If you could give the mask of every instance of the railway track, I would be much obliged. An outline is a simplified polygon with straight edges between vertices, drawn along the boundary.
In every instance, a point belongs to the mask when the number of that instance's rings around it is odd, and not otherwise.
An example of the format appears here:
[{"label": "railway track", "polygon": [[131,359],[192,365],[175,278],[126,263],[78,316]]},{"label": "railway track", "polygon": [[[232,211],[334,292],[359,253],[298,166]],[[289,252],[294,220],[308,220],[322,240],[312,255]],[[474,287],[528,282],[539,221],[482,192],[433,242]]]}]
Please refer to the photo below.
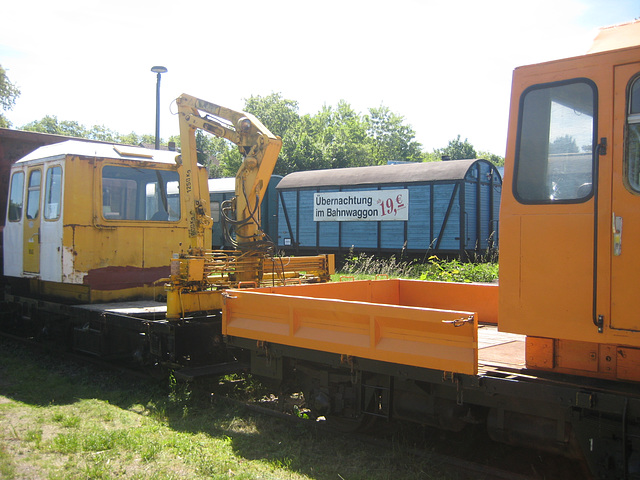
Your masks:
[{"label": "railway track", "polygon": [[[428,451],[413,447],[402,447],[402,451],[418,458],[427,459],[436,466],[444,466],[448,469],[454,469],[459,471],[462,478],[480,478],[502,480],[537,480],[543,477],[525,475],[494,466],[486,465],[476,462],[466,460],[450,455],[433,451]],[[349,433],[339,432],[327,425],[270,408],[227,397],[216,396],[216,401],[229,403],[256,414],[277,417],[283,421],[305,425],[310,428],[316,428],[332,435],[344,435],[365,444],[386,449],[393,448],[393,441],[384,437],[361,433]]]},{"label": "railway track", "polygon": [[[437,468],[445,467],[447,471],[456,470],[459,479],[533,480],[563,478],[590,478],[585,465],[561,457],[540,453],[536,451],[507,446],[493,442],[482,433],[475,432],[468,437],[461,439],[461,435],[412,424],[402,424],[398,427],[392,424],[376,424],[379,430],[363,433],[338,431],[326,422],[309,419],[291,412],[285,412],[280,409],[281,404],[273,395],[270,400],[258,403],[237,399],[230,396],[211,393],[212,401],[234,405],[255,414],[275,417],[285,422],[300,424],[312,429],[317,429],[331,435],[342,435],[373,447],[402,452],[418,459],[427,460]],[[473,447],[475,453],[465,458],[463,451]],[[462,445],[473,441],[474,438],[478,441],[477,449],[472,445]],[[499,448],[499,454],[490,448]],[[456,454],[450,452],[457,449],[461,450]]]}]

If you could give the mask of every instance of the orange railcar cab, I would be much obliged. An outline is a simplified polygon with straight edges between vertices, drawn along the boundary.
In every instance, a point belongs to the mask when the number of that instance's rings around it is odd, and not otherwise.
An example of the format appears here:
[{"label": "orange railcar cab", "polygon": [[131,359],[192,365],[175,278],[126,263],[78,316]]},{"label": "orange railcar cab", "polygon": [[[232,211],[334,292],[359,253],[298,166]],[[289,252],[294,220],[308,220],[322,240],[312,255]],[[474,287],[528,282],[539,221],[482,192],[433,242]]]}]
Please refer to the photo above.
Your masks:
[{"label": "orange railcar cab", "polygon": [[527,367],[610,378],[640,381],[640,318],[636,302],[640,256],[637,251],[640,240],[640,45],[640,21],[611,31],[604,29],[589,55],[518,68],[514,71],[501,213],[499,330],[527,335]]}]

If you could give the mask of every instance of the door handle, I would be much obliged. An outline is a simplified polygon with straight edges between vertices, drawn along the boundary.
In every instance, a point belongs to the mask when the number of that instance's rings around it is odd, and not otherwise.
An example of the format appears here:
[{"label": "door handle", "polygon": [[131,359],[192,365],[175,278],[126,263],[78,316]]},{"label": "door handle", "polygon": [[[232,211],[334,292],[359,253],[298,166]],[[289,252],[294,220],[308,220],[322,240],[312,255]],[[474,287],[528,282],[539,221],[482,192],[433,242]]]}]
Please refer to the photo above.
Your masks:
[{"label": "door handle", "polygon": [[613,256],[620,256],[621,254],[622,231],[622,227],[623,221],[621,216],[617,216],[613,213],[612,225],[613,229]]},{"label": "door handle", "polygon": [[29,236],[28,242],[31,242],[34,237],[37,237],[38,239],[38,243],[40,243],[40,228],[38,228],[38,231],[33,233],[30,237]]}]

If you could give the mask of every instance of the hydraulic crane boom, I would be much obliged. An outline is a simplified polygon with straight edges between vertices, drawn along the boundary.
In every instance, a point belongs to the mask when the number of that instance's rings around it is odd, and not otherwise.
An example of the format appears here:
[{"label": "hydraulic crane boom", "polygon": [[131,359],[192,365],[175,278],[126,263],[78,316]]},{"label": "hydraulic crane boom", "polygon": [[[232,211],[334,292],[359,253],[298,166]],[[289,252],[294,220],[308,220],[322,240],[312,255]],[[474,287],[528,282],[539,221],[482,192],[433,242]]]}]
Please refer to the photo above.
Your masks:
[{"label": "hydraulic crane boom", "polygon": [[[274,246],[261,229],[260,206],[282,145],[280,137],[273,135],[259,120],[249,113],[236,111],[184,94],[177,99],[182,152],[176,161],[181,165],[181,195],[187,207],[187,217],[189,224],[189,249],[171,260],[171,279],[165,286],[167,297],[167,319],[178,320],[194,312],[209,312],[222,309],[222,291],[232,287],[286,284],[288,279],[295,279],[300,283],[327,281],[334,268],[333,256],[299,257],[284,260],[275,257],[264,248]],[[236,176],[235,197],[229,206],[223,206],[221,213],[227,230],[233,229],[236,238],[228,232],[236,251],[211,251],[205,241],[207,229],[211,229],[212,219],[207,213],[208,192],[201,192],[197,161],[196,132],[199,129],[236,144],[244,160]]]},{"label": "hydraulic crane boom", "polygon": [[[280,151],[282,143],[280,137],[273,135],[259,120],[249,113],[236,111],[184,94],[177,99],[178,111],[180,118],[180,132],[182,148],[182,161],[189,179],[190,172],[197,172],[196,138],[195,133],[198,128],[214,135],[228,140],[237,145],[244,160],[236,176],[235,196],[230,217],[226,220],[232,223],[236,234],[235,247],[244,252],[254,251],[263,240],[264,235],[260,227],[260,206]],[[187,205],[193,205],[193,209],[189,211],[191,242],[191,247],[201,247],[202,229],[210,227],[210,220],[206,221],[202,215],[201,203],[195,190],[187,185],[186,196]],[[194,186],[197,182],[190,181]]]}]

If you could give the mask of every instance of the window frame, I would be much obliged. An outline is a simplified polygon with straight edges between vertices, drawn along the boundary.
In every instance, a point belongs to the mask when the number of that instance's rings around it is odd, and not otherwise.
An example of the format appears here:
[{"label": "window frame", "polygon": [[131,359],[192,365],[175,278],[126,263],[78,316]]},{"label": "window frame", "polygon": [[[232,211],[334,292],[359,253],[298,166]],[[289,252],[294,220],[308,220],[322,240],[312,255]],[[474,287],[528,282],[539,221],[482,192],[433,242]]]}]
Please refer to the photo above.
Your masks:
[{"label": "window frame", "polygon": [[[593,80],[583,77],[578,77],[559,81],[536,84],[528,87],[520,94],[519,103],[516,143],[514,159],[514,170],[512,182],[512,193],[515,199],[520,203],[526,205],[556,205],[577,204],[584,203],[590,200],[595,195],[598,171],[597,173],[598,105],[599,92],[596,84]],[[522,146],[523,140],[522,135],[525,105],[525,100],[528,94],[535,91],[566,86],[576,84],[583,84],[589,86],[592,92],[593,111],[592,130],[591,140],[592,144],[591,161],[591,183],[592,187],[587,195],[575,198],[562,199],[544,198],[533,199],[525,198],[521,195],[518,189],[518,184],[521,160]]]},{"label": "window frame", "polygon": [[[100,174],[101,191],[100,208],[102,218],[107,222],[141,222],[155,224],[166,222],[173,223],[179,222],[182,217],[180,194],[180,174],[176,170],[159,168],[150,166],[140,166],[116,164],[105,164],[102,168]],[[157,178],[159,171],[165,187],[168,218],[153,219],[154,215],[160,212],[159,210],[149,216],[148,203],[150,199],[148,193],[150,185],[158,185],[158,182],[149,181],[149,177]],[[121,206],[118,211],[125,214],[125,218],[119,217],[110,218],[104,208],[113,204],[113,202],[106,203],[105,194],[107,190],[105,183],[120,182],[122,185],[114,185],[114,188],[127,191],[113,194],[122,198],[117,203]],[[105,181],[105,169],[117,169],[139,171],[144,171],[148,176],[142,175],[137,179],[134,174],[128,179],[125,175],[121,178],[114,176],[107,176]],[[132,212],[124,203],[131,201],[131,198],[124,198],[132,194],[135,204]],[[176,181],[178,193],[168,192],[168,185]],[[161,200],[161,195],[156,194],[157,188],[153,188],[155,201]],[[171,205],[177,198],[178,209],[174,210]],[[129,184],[131,188],[126,188],[125,184]],[[166,178],[168,175],[176,178]],[[177,213],[177,217],[170,215]],[[138,218],[143,216],[146,218]]]},{"label": "window frame", "polygon": [[[62,166],[58,164],[49,166],[46,170],[45,179],[44,206],[43,219],[46,221],[55,221],[60,220],[62,208],[62,193],[63,173]],[[49,176],[56,169],[60,170],[57,191],[57,208],[55,216],[49,216],[49,206],[54,204],[51,201],[51,194],[53,189],[51,187],[52,183]]]},{"label": "window frame", "polygon": [[[7,218],[9,222],[20,222],[23,218],[25,203],[25,180],[26,175],[25,171],[21,170],[17,170],[12,173],[11,177],[11,181],[9,193],[8,203]],[[17,217],[13,218],[11,206],[11,201],[14,196],[15,188],[15,179],[17,175],[21,175],[22,179],[21,180],[20,192],[15,192],[20,194],[20,200],[19,209],[17,213]]]},{"label": "window frame", "polygon": [[[637,92],[640,97],[640,71],[628,81],[625,100],[626,102],[625,108],[624,145],[623,182],[627,190],[634,195],[640,195],[640,174],[639,181],[635,182],[637,187],[633,185],[630,179],[630,125],[640,125],[640,111],[636,113],[631,113],[632,105],[632,99],[633,87],[637,82],[639,87]],[[640,140],[637,145],[639,157],[640,155]]]},{"label": "window frame", "polygon": [[[28,220],[37,220],[40,215],[42,188],[42,167],[36,167],[28,170],[26,190],[26,194],[25,217]],[[29,216],[29,208],[32,204],[32,199],[35,199],[35,194],[33,197],[31,192],[37,192],[37,209],[34,216],[32,217]],[[31,186],[31,180],[36,172],[39,174],[39,178],[37,186],[35,185]]]}]

